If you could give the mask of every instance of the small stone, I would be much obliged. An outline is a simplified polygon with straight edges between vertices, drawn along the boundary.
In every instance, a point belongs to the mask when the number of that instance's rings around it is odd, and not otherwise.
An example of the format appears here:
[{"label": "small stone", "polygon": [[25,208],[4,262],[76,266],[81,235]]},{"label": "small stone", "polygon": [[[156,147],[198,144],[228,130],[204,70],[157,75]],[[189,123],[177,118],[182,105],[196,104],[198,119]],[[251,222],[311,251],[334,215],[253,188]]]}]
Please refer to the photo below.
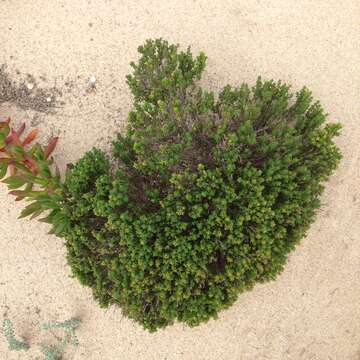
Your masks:
[{"label": "small stone", "polygon": [[52,100],[51,97],[47,97],[46,100],[49,104]]},{"label": "small stone", "polygon": [[92,75],[89,80],[91,82],[89,83],[95,84],[96,82],[96,77],[93,75]]},{"label": "small stone", "polygon": [[32,83],[28,83],[27,86],[28,89],[31,90],[34,88],[34,84]]}]

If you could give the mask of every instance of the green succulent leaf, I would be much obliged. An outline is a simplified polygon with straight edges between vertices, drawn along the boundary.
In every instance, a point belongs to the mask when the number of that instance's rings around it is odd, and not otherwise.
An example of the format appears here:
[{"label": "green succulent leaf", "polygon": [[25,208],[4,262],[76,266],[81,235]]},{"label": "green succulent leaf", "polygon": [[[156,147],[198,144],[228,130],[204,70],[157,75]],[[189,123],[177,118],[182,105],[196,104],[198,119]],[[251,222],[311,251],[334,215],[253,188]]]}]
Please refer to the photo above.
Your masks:
[{"label": "green succulent leaf", "polygon": [[26,182],[26,178],[20,176],[12,175],[14,176],[10,176],[4,180],[3,179],[3,183],[7,184],[9,189],[16,189],[22,187]]},{"label": "green succulent leaf", "polygon": [[5,162],[0,162],[0,179],[2,179],[7,174],[8,164]]},{"label": "green succulent leaf", "polygon": [[22,210],[20,215],[19,218],[23,218],[28,216],[34,213],[38,213],[38,212],[43,210],[41,203],[37,202],[33,202],[32,204],[28,205]]}]

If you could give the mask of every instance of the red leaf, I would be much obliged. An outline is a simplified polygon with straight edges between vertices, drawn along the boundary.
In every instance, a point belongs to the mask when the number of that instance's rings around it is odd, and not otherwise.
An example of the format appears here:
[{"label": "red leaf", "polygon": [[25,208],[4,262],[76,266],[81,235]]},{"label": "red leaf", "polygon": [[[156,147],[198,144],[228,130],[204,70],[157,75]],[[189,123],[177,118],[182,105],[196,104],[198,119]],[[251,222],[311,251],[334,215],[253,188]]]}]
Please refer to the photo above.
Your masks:
[{"label": "red leaf", "polygon": [[27,157],[23,162],[25,166],[27,166],[33,174],[34,175],[38,174],[37,173],[37,165],[36,161],[29,157]]},{"label": "red leaf", "polygon": [[23,200],[26,196],[26,192],[22,190],[14,190],[9,192],[10,195],[16,196],[16,197],[15,201],[19,201]]},{"label": "red leaf", "polygon": [[11,129],[11,134],[5,139],[6,144],[14,143],[19,146],[22,146],[22,144],[19,138],[19,136],[17,132],[13,129]]},{"label": "red leaf", "polygon": [[14,176],[16,173],[16,169],[12,163],[10,163],[8,168],[10,173],[10,176]]},{"label": "red leaf", "polygon": [[48,144],[46,148],[45,149],[44,153],[45,159],[49,159],[48,158],[55,148],[56,145],[58,140],[58,137],[55,137],[50,139]]},{"label": "red leaf", "polygon": [[17,131],[17,135],[19,138],[24,131],[26,126],[24,122]]},{"label": "red leaf", "polygon": [[39,129],[33,129],[26,137],[23,142],[23,146],[24,146],[32,142],[36,137],[39,131],[37,130]]}]

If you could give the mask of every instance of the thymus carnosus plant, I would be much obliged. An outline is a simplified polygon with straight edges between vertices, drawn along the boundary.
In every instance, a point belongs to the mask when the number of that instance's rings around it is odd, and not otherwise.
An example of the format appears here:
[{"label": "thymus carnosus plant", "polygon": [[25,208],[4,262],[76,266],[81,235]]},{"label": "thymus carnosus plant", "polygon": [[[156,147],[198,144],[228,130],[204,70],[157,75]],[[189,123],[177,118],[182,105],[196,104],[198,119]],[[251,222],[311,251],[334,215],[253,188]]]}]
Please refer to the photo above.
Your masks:
[{"label": "thymus carnosus plant", "polygon": [[217,316],[218,312],[234,303],[240,293],[253,287],[256,283],[274,279],[283,269],[289,253],[305,234],[315,217],[324,183],[338,165],[341,155],[332,139],[339,134],[340,124],[325,124],[326,116],[319,102],[313,102],[310,90],[303,88],[292,97],[289,86],[281,82],[258,80],[253,88],[244,83],[238,87],[225,86],[218,96],[197,84],[205,68],[206,56],[202,53],[194,59],[189,49],[185,52],[159,38],[139,46],[140,60],[131,64],[134,72],[126,78],[134,98],[133,110],[129,114],[127,131],[113,142],[113,161],[100,150],[94,149],[83,156],[68,173],[61,187],[61,200],[47,219],[65,240],[69,266],[81,283],[92,288],[94,296],[102,306],[119,305],[124,313],[151,331],[167,326],[176,320],[194,326]]}]

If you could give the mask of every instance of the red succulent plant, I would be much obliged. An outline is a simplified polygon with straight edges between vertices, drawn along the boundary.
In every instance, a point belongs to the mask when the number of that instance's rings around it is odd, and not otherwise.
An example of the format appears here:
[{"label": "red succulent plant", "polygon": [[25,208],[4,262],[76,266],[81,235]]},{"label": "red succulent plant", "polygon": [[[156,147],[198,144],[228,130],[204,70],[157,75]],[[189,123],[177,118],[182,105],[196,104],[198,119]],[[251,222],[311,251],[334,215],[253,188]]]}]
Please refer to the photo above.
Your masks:
[{"label": "red succulent plant", "polygon": [[22,139],[26,127],[24,123],[16,130],[10,126],[10,118],[6,118],[4,121],[0,122],[0,179],[8,175],[3,182],[7,184],[11,194],[15,196],[17,201],[24,199],[34,201],[22,211],[20,217],[24,217],[29,215],[33,218],[37,216],[47,209],[59,210],[62,197],[62,187],[59,169],[55,164],[55,174],[51,169],[54,160],[50,156],[55,148],[58,138],[56,137],[51,138],[46,146],[42,147],[39,143],[32,144],[38,135],[38,129],[33,129]]}]

